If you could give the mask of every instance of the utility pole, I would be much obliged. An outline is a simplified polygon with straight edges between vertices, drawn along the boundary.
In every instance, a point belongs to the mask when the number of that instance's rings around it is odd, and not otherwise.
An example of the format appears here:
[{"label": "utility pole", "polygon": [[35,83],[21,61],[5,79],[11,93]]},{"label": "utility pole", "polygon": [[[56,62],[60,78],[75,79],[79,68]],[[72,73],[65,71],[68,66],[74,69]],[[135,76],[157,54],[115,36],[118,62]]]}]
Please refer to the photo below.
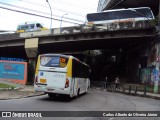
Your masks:
[{"label": "utility pole", "polygon": [[61,29],[62,24],[62,20],[65,15],[69,15],[66,13],[62,15],[60,23],[60,34],[62,30]]},{"label": "utility pole", "polygon": [[50,4],[48,0],[45,1],[48,3],[50,10],[51,14],[51,18],[50,29],[50,34],[52,34],[52,10]]}]

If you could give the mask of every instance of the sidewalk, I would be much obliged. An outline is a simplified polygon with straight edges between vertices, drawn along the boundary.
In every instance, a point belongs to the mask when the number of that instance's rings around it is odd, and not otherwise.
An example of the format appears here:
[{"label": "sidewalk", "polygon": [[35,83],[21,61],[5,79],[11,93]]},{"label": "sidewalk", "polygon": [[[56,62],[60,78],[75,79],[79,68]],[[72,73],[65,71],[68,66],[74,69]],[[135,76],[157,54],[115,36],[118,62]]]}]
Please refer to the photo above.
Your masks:
[{"label": "sidewalk", "polygon": [[92,87],[92,89],[100,90],[112,92],[116,92],[129,95],[139,96],[144,97],[156,99],[160,100],[160,94],[150,93],[151,92],[146,92],[146,95],[144,95],[144,92],[137,91],[136,95],[134,90],[133,92],[133,89],[129,94],[129,90],[125,90],[125,92],[121,91],[116,91],[112,90],[102,89],[98,87]]},{"label": "sidewalk", "polygon": [[45,93],[39,92],[35,92],[34,90],[34,86],[32,85],[23,85],[18,83],[14,83],[10,81],[5,80],[1,80],[0,78],[0,83],[2,83],[16,86],[16,89],[1,89],[0,92],[0,100],[15,99],[16,99],[22,98],[35,96],[42,95]]}]

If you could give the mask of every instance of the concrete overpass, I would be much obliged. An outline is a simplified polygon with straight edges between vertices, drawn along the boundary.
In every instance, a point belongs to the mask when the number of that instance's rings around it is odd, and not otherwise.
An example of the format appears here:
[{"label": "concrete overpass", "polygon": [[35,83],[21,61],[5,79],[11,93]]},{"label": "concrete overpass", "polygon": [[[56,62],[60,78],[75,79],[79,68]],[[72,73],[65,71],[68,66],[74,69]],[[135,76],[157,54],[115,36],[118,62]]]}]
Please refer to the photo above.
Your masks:
[{"label": "concrete overpass", "polygon": [[[156,36],[156,31],[155,26],[149,26],[146,22],[146,26],[141,26],[141,28],[130,26],[128,24],[128,28],[124,27],[114,27],[114,29],[110,26],[111,27],[105,29],[101,29],[98,25],[93,27],[85,26],[78,26],[72,27],[62,28],[62,33],[60,33],[60,29],[59,28],[55,29],[52,29],[52,34],[50,34],[50,30],[33,32],[22,33],[8,34],[0,35],[0,50],[5,52],[0,52],[0,56],[6,56],[6,53],[10,56],[18,56],[18,55],[22,56],[22,55],[29,58],[33,58],[35,57],[37,52],[41,53],[56,52],[67,52],[80,51],[97,49],[110,48],[123,48],[128,49],[133,48],[138,45],[145,42],[152,41],[152,37]],[[143,25],[145,25],[144,22]],[[114,26],[113,23],[112,26]]]},{"label": "concrete overpass", "polygon": [[[135,21],[128,21],[117,25],[113,24],[102,25],[102,24],[94,26],[88,26],[84,25],[71,27],[62,28],[61,34],[59,28],[53,29],[50,34],[50,30],[43,31],[29,32],[24,33],[6,34],[0,35],[0,57],[15,57],[22,58],[30,62],[35,63],[36,58],[37,54],[48,53],[55,53],[59,52],[64,53],[68,52],[71,53],[77,52],[81,52],[85,50],[104,49],[114,49],[118,50],[121,49],[125,50],[126,57],[127,59],[128,65],[131,69],[130,73],[134,72],[134,74],[129,74],[131,77],[136,79],[137,67],[140,63],[139,62],[139,56],[149,56],[152,50],[151,47],[155,45],[157,36],[158,35],[154,25],[152,26],[146,21],[132,23]],[[146,59],[142,60],[141,64],[146,64]]]}]

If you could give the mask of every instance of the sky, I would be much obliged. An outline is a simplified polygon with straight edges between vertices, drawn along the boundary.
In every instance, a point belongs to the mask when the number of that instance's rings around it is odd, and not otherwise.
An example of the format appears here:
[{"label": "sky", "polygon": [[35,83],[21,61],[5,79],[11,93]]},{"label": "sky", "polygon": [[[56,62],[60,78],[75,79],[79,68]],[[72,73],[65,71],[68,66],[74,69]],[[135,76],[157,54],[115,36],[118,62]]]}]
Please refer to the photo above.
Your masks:
[{"label": "sky", "polygon": [[[87,13],[92,13],[97,12],[98,0],[48,0],[48,4],[46,1],[47,0],[0,0],[0,30],[11,30],[15,31],[17,28],[18,24],[24,23],[28,21],[33,21],[42,23],[45,27],[50,28],[51,22],[51,18],[50,20],[51,15],[51,11],[52,11],[52,18],[54,18],[60,20],[61,20],[62,17],[62,20],[73,22],[72,23],[62,22],[62,27],[73,26],[78,25],[75,23],[80,23],[80,24],[84,23],[86,19],[85,18]],[[52,28],[56,28],[60,27],[60,21],[54,20],[52,20]],[[46,18],[30,15],[28,15],[28,12],[30,14],[45,16],[50,18]],[[27,14],[21,13],[22,12],[26,12]],[[20,11],[18,12],[16,12],[12,10]],[[50,9],[49,5],[51,6],[51,10]],[[11,10],[6,10],[6,9],[10,9]]]}]

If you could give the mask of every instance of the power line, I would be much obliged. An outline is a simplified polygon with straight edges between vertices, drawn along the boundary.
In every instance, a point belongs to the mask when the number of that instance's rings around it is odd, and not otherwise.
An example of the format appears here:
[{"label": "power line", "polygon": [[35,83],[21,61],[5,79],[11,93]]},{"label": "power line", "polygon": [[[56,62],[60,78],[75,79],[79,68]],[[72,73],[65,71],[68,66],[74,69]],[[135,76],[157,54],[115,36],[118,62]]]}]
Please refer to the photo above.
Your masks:
[{"label": "power line", "polygon": [[[57,10],[63,12],[64,12],[67,13],[65,12],[75,15],[84,17],[86,16],[75,12],[64,10],[54,7],[51,6],[51,7],[53,10]],[[18,0],[20,1],[34,5],[40,6],[43,7],[47,8],[49,7],[39,4],[38,4],[31,2],[23,0]]]},{"label": "power line", "polygon": [[[45,18],[50,19],[56,20],[57,21],[61,21],[60,19],[52,18],[40,15],[32,13],[22,11],[18,10],[16,10],[4,7],[0,6],[1,9],[3,9],[7,10],[21,13],[34,16]],[[64,22],[70,23],[74,24],[81,25],[81,24],[75,22],[65,21],[67,20],[62,20]]]},{"label": "power line", "polygon": [[112,9],[116,7],[120,4],[128,0],[122,0],[120,1],[115,5],[110,9]]},{"label": "power line", "polygon": [[[49,15],[51,14],[48,13],[39,11],[31,9],[18,6],[9,4],[7,3],[0,2],[0,4],[3,4],[4,5],[13,7],[18,8],[25,10],[27,10],[35,12],[44,14]],[[83,22],[85,21],[81,21],[76,19],[65,17],[65,19],[71,20],[74,21]],[[56,17],[60,17],[62,16],[54,15]]]},{"label": "power line", "polygon": [[[68,5],[73,5],[78,7],[80,6],[79,5],[77,4],[73,4],[73,3],[60,0],[61,1],[57,0],[52,0],[52,1],[65,4]],[[95,8],[92,8],[88,6],[88,7],[81,6],[79,7],[86,9],[90,10],[93,9]]]}]

